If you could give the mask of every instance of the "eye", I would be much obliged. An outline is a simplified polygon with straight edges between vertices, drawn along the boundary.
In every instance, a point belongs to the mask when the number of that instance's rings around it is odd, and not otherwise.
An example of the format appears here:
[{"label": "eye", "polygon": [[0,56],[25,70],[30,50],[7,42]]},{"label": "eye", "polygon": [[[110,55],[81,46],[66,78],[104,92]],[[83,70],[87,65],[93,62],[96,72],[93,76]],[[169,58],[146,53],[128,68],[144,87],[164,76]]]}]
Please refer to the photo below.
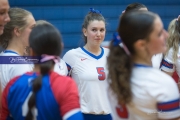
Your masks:
[{"label": "eye", "polygon": [[0,15],[4,15],[6,13],[4,12],[0,12]]},{"label": "eye", "polygon": [[161,36],[163,32],[163,28],[158,34],[158,36]]},{"label": "eye", "polygon": [[104,29],[100,29],[101,32],[104,32],[106,30]]},{"label": "eye", "polygon": [[94,29],[92,29],[93,32],[94,30],[94,32],[98,30]]}]

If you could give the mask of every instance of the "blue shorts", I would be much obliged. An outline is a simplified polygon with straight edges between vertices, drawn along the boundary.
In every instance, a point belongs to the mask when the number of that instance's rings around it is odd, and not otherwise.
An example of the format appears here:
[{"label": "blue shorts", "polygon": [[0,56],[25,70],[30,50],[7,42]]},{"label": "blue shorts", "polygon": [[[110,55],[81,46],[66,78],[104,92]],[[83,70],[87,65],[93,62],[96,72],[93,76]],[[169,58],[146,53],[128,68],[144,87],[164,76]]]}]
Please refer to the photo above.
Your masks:
[{"label": "blue shorts", "polygon": [[112,120],[111,114],[103,115],[99,115],[89,114],[85,114],[83,113],[84,120]]}]

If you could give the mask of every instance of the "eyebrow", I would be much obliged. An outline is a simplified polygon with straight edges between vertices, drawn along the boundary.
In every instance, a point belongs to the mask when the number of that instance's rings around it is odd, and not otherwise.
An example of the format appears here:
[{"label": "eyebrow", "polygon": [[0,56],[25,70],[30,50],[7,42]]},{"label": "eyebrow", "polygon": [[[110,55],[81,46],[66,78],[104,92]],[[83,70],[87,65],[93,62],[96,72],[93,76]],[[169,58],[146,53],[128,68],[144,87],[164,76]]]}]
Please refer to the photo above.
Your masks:
[{"label": "eyebrow", "polygon": [[[100,27],[101,29],[105,29],[105,27]],[[100,28],[98,27],[91,27],[94,28]]]}]

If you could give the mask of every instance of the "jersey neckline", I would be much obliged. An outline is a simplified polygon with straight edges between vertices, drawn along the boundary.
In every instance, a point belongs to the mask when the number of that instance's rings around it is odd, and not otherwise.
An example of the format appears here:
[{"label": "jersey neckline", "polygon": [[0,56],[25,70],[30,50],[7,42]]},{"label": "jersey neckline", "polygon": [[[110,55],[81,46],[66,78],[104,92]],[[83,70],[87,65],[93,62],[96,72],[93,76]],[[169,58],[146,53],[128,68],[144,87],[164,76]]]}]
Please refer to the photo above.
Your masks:
[{"label": "jersey neckline", "polygon": [[97,56],[93,54],[88,51],[83,47],[80,47],[83,51],[92,57],[98,60],[99,59],[103,56],[104,52],[104,49],[101,47],[100,46],[101,50],[101,54]]},{"label": "jersey neckline", "polygon": [[19,55],[17,52],[10,50],[5,50],[2,52],[7,53],[13,53]]},{"label": "jersey neckline", "polygon": [[148,68],[153,67],[148,65],[143,64],[139,64],[135,63],[134,66],[135,67],[139,67],[143,68],[141,67]]}]

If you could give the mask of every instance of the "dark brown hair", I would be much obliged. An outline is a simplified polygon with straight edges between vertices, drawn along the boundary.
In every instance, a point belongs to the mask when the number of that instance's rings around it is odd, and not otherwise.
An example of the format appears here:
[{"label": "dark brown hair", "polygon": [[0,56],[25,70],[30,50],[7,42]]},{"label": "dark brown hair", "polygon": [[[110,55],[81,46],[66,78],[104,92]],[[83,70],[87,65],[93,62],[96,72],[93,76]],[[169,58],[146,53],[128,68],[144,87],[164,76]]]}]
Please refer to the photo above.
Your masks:
[{"label": "dark brown hair", "polygon": [[[32,32],[30,33],[29,42],[30,46],[34,52],[37,56],[40,56],[44,54],[58,56],[60,55],[62,47],[61,44],[61,36],[58,30],[53,26],[49,23],[42,23],[44,24],[39,24],[33,28]],[[32,88],[32,92],[33,92],[28,102],[28,109],[29,107],[28,113],[25,120],[33,120],[33,117],[32,110],[36,105],[36,93],[41,89],[42,85],[42,79],[45,75],[49,74],[54,65],[55,64],[53,60],[50,60],[39,64],[40,68],[40,75],[36,78],[33,81]]]},{"label": "dark brown hair", "polygon": [[118,28],[118,32],[121,37],[122,40],[124,45],[126,46],[129,51],[131,55],[128,55],[123,48],[118,45],[114,45],[113,43],[114,41],[111,42],[110,47],[110,51],[107,62],[108,62],[109,76],[108,74],[109,79],[110,87],[112,90],[116,95],[119,102],[125,104],[123,103],[128,103],[130,102],[132,98],[131,83],[130,79],[131,77],[133,62],[131,56],[135,54],[134,43],[139,39],[144,39],[148,38],[154,27],[154,21],[156,17],[153,13],[146,11],[131,11],[133,12],[128,12],[122,15]]},{"label": "dark brown hair", "polygon": [[125,12],[130,11],[138,10],[142,8],[147,8],[144,4],[138,3],[134,3],[130,4],[126,7]]}]

